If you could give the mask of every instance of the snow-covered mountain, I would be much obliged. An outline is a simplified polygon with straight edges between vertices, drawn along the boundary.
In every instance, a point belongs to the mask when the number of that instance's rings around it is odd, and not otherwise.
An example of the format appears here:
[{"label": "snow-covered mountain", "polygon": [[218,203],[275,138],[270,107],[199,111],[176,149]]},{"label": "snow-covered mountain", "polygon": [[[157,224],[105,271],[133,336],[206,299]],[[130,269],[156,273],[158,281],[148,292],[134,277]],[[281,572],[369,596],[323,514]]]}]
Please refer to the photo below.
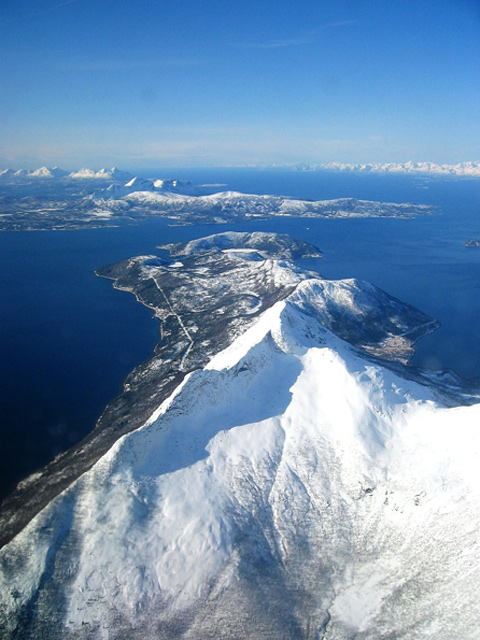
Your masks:
[{"label": "snow-covered mountain", "polygon": [[122,198],[126,196],[137,192],[142,194],[155,192],[160,193],[180,193],[194,195],[197,191],[190,182],[182,182],[178,180],[154,180],[142,178],[137,176],[124,183],[114,182],[101,193],[102,197],[107,198]]},{"label": "snow-covered mountain", "polygon": [[57,167],[50,169],[44,166],[33,171],[29,171],[22,169],[15,171],[11,169],[6,169],[0,172],[0,179],[2,182],[19,181],[27,179],[50,179],[61,178],[67,175],[67,172],[62,170]]},{"label": "snow-covered mountain", "polygon": [[109,185],[105,190],[102,195],[108,198],[120,198],[134,191],[140,190],[141,191],[150,191],[155,189],[154,184],[152,180],[135,177],[124,183],[115,182]]},{"label": "snow-covered mountain", "polygon": [[155,190],[177,192],[184,190],[192,186],[190,182],[182,182],[176,179],[148,179],[130,174],[115,167],[109,169],[103,168],[97,171],[89,168],[82,168],[76,171],[68,172],[57,167],[49,168],[43,166],[33,171],[5,169],[0,172],[0,181],[28,180],[40,178],[57,181],[61,184],[89,182],[96,182],[106,188],[104,183],[114,185],[117,190],[114,195],[119,195],[122,187],[125,194],[134,191],[151,191]]},{"label": "snow-covered mountain", "polygon": [[68,175],[68,172],[56,167],[50,169],[44,166],[34,171],[27,174],[28,177],[37,178],[44,178],[49,179],[62,178]]},{"label": "snow-covered mountain", "polygon": [[15,171],[7,169],[0,172],[0,178],[2,181],[9,180],[20,180],[41,179],[59,181],[63,183],[73,180],[93,180],[102,181],[125,182],[132,179],[132,175],[116,168],[108,169],[102,169],[98,171],[84,168],[70,173],[58,167],[50,168],[43,166],[33,171],[29,171],[22,169]]},{"label": "snow-covered mountain", "polygon": [[106,169],[104,168],[98,171],[83,168],[78,171],[72,172],[68,174],[68,178],[79,180],[99,180],[121,182],[125,182],[131,180],[133,176],[127,172],[124,172],[114,167],[111,169]]},{"label": "snow-covered mountain", "polygon": [[[122,437],[93,467],[44,508],[1,552],[0,595],[3,637],[195,639],[199,638],[370,639],[477,639],[480,619],[476,586],[480,579],[480,482],[478,474],[480,404],[457,407],[443,390],[401,365],[388,366],[383,359],[389,352],[388,336],[406,337],[419,327],[413,309],[358,281],[331,282],[300,272],[284,260],[262,259],[260,245],[241,247],[233,236],[199,247],[202,255],[225,256],[226,264],[238,263],[258,275],[264,270],[280,284],[288,281],[291,293],[274,303],[228,346],[188,376],[137,430]],[[180,311],[159,279],[187,268],[194,246],[177,246],[173,262],[150,258],[125,263],[143,278],[142,292],[156,282],[172,321],[195,342],[194,313],[185,326]],[[206,288],[209,269],[195,272],[193,263],[184,286],[194,277]],[[219,293],[229,275],[222,269],[215,276]],[[213,314],[226,313],[221,305]]]},{"label": "snow-covered mountain", "polygon": [[0,172],[0,184],[9,189],[13,196],[18,195],[22,197],[29,195],[59,199],[82,196],[87,198],[91,196],[100,197],[107,200],[112,199],[118,200],[132,193],[171,193],[189,195],[197,195],[206,191],[195,187],[189,181],[183,182],[176,179],[153,179],[136,176],[117,168],[96,170],[85,168],[69,173],[57,167],[49,168],[44,166],[34,171],[6,169]]},{"label": "snow-covered mountain", "polygon": [[391,163],[353,164],[336,162],[330,163],[316,164],[302,163],[294,166],[298,170],[304,170],[308,171],[317,170],[328,170],[358,172],[385,173],[405,173],[438,175],[467,176],[480,177],[480,162],[465,162],[454,164],[438,164],[430,162],[415,162],[409,161],[405,163]]},{"label": "snow-covered mountain", "polygon": [[313,201],[301,200],[287,196],[251,194],[232,191],[225,191],[205,194],[203,189],[186,182],[175,180],[152,180],[135,177],[125,182],[108,180],[82,172],[83,178],[73,178],[72,175],[55,179],[25,176],[19,179],[8,174],[3,183],[10,192],[8,201],[0,202],[0,230],[67,229],[123,224],[155,216],[163,216],[179,224],[209,224],[264,220],[274,217],[343,218],[360,217],[364,218],[379,217],[408,218],[419,215],[429,215],[437,211],[434,206],[415,203],[397,203],[360,200],[352,198]]},{"label": "snow-covered mountain", "polygon": [[[161,212],[172,217],[190,221],[201,216],[208,216],[210,221],[219,221],[223,222],[244,219],[258,219],[275,216],[322,217],[396,217],[405,218],[417,215],[429,215],[435,210],[432,206],[408,203],[388,203],[346,198],[315,201],[301,200],[284,196],[249,194],[232,191],[228,191],[198,196],[179,193],[134,190],[125,196],[120,206],[124,210],[127,203],[133,208],[138,208],[142,211]],[[97,199],[98,205],[105,209],[115,211],[118,205],[115,201]]]}]

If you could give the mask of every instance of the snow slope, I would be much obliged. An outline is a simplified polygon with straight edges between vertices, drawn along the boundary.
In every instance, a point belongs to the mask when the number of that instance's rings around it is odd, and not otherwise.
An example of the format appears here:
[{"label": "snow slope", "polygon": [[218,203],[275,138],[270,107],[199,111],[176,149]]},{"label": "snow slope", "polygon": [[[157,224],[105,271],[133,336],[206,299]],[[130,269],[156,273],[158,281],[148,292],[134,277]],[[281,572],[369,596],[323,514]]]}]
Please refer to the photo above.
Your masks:
[{"label": "snow slope", "polygon": [[480,481],[478,472],[480,405],[447,408],[438,391],[396,373],[339,338],[322,322],[337,303],[342,314],[348,302],[348,285],[329,288],[322,279],[301,281],[292,295],[264,312],[253,326],[201,369],[191,373],[140,429],[121,438],[97,464],[43,510],[1,553],[0,584],[4,637],[34,638],[147,638],[364,639],[477,639],[480,616],[476,591],[479,580]]}]

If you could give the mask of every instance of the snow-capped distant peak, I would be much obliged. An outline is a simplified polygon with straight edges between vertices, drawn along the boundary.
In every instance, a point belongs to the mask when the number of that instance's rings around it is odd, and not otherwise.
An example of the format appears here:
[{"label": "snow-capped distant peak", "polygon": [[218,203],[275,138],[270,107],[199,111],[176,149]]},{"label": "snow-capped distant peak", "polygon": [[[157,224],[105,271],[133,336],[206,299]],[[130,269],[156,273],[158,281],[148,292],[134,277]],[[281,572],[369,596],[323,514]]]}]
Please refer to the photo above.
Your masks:
[{"label": "snow-capped distant peak", "polygon": [[143,179],[138,177],[133,177],[130,181],[126,182],[124,186],[131,189],[136,190],[150,190],[154,189],[154,185],[153,181],[147,179]]},{"label": "snow-capped distant peak", "polygon": [[154,184],[151,180],[135,177],[120,185],[118,182],[114,182],[105,189],[103,193],[106,198],[122,198],[128,195],[138,193],[151,192],[155,190]]},{"label": "snow-capped distant peak", "polygon": [[53,174],[47,167],[44,166],[30,173],[29,176],[33,177],[50,178],[54,177]]},{"label": "snow-capped distant peak", "polygon": [[92,179],[96,177],[96,173],[92,170],[91,169],[81,168],[80,170],[72,172],[69,175],[70,178],[77,179]]},{"label": "snow-capped distant peak", "polygon": [[120,171],[117,167],[113,167],[110,169],[103,168],[95,174],[97,178],[112,179],[124,182],[129,180],[133,177],[128,172]]},{"label": "snow-capped distant peak", "polygon": [[132,179],[131,174],[118,170],[115,166],[111,169],[102,168],[98,172],[91,169],[82,168],[78,171],[70,173],[68,177],[75,179],[84,179],[107,180],[111,180],[121,182],[125,182]]},{"label": "snow-capped distant peak", "polygon": [[323,170],[382,173],[405,173],[439,175],[466,176],[471,176],[480,177],[480,161],[470,161],[454,164],[438,164],[431,162],[414,162],[410,160],[404,163],[375,163],[363,164],[359,163],[355,164],[337,162],[329,163],[313,164],[303,163],[295,166],[296,169],[302,171]]},{"label": "snow-capped distant peak", "polygon": [[[68,173],[58,167],[48,168],[44,166],[32,172],[27,173],[28,177],[38,178],[55,179],[59,179],[64,177],[68,175]],[[22,173],[21,176],[26,175]]]}]

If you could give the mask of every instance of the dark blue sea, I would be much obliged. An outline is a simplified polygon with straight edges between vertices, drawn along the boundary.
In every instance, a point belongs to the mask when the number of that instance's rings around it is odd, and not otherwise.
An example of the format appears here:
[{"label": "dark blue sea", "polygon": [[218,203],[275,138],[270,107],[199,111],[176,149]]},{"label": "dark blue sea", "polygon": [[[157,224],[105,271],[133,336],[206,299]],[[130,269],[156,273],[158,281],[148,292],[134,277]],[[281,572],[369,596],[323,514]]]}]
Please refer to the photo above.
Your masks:
[{"label": "dark blue sea", "polygon": [[438,214],[408,220],[356,219],[338,220],[286,219],[237,225],[170,227],[165,220],[149,220],[136,226],[82,231],[42,232],[2,232],[0,240],[0,498],[21,479],[84,437],[92,428],[107,402],[121,391],[122,382],[131,369],[150,356],[157,339],[158,324],[147,309],[138,304],[131,295],[114,290],[111,282],[94,276],[95,268],[135,255],[155,252],[157,244],[190,239],[225,230],[266,230],[287,233],[321,247],[323,259],[305,261],[305,266],[329,278],[355,277],[368,280],[441,321],[441,329],[418,342],[414,366],[451,369],[465,377],[480,376],[480,249],[464,248],[463,241],[480,237],[480,180],[326,173],[221,169],[217,170],[178,170],[150,172],[153,177],[188,179],[197,184],[220,183],[221,187],[245,192],[281,194],[307,199],[350,197],[395,202],[413,202],[437,205]]}]

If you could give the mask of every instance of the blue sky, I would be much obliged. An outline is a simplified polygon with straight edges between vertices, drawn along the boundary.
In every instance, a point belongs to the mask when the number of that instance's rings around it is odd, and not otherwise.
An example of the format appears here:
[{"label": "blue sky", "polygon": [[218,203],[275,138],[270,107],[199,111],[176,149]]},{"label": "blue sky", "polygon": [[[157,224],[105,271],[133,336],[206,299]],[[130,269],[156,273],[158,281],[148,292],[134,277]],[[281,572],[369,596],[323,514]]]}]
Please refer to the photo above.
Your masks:
[{"label": "blue sky", "polygon": [[435,0],[265,1],[173,1],[3,0],[0,6],[0,166],[33,167],[43,164],[67,167],[117,165],[127,168],[316,162],[374,162],[420,160],[451,163],[480,158],[480,0]]}]

